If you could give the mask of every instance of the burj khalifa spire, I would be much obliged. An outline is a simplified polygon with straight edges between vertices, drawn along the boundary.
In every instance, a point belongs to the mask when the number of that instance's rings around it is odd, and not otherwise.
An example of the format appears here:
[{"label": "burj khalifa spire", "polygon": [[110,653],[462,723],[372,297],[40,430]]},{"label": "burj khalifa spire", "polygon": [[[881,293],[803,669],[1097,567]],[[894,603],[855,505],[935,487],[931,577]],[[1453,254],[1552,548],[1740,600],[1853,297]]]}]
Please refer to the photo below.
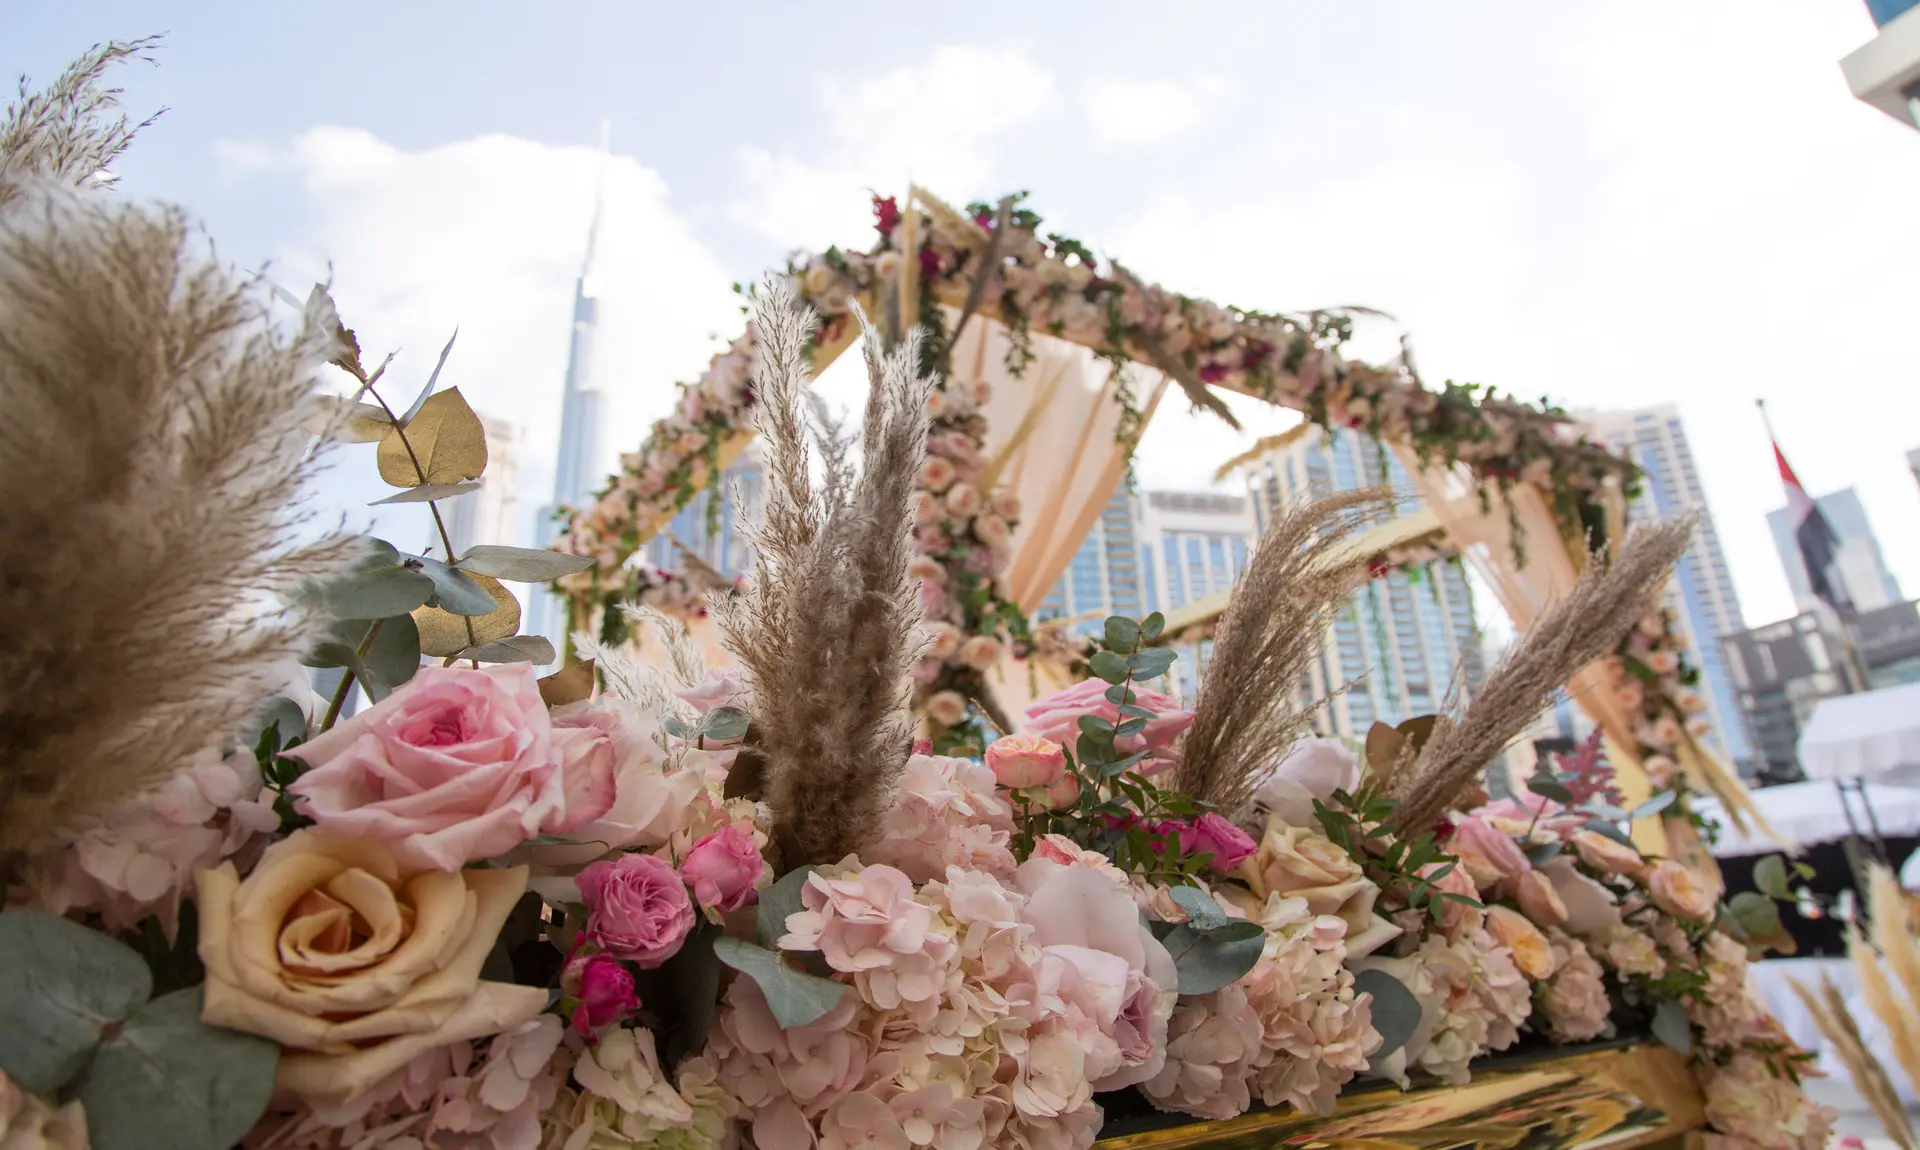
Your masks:
[{"label": "burj khalifa spire", "polygon": [[[576,282],[568,362],[564,379],[561,427],[556,456],[552,501],[541,509],[536,528],[541,546],[549,545],[562,529],[557,517],[563,507],[581,508],[592,500],[603,475],[599,474],[604,397],[595,377],[599,311],[596,277],[599,241],[603,218],[605,175],[610,139],[609,123],[601,122],[601,167],[581,272]],[[533,588],[533,633],[550,638],[559,650],[565,647],[566,604],[542,586]]]}]

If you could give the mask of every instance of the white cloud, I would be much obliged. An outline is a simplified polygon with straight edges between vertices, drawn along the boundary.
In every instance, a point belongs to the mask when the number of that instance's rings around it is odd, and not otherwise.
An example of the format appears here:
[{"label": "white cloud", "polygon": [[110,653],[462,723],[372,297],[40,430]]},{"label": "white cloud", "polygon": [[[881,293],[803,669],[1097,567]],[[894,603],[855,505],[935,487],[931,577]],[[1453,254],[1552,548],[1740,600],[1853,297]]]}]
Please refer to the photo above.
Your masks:
[{"label": "white cloud", "polygon": [[1164,141],[1199,122],[1203,109],[1203,96],[1216,96],[1226,89],[1224,81],[1208,76],[1188,85],[1167,81],[1147,82],[1098,81],[1085,86],[1080,100],[1091,129],[1092,142],[1098,147],[1138,145]]},{"label": "white cloud", "polygon": [[[294,177],[304,192],[299,227],[276,255],[274,277],[296,288],[333,270],[335,299],[371,359],[398,348],[387,393],[404,404],[425,380],[450,332],[461,332],[440,384],[459,386],[476,410],[517,425],[523,530],[531,532],[533,510],[549,498],[574,291],[602,160],[592,149],[555,147],[495,134],[409,153],[362,131],[326,127],[309,130],[286,148],[230,147],[245,173],[276,168]],[[631,449],[671,401],[671,383],[697,375],[715,346],[712,333],[732,337],[741,326],[726,274],[672,207],[662,178],[629,157],[615,156],[605,167],[605,215],[600,241],[601,340],[598,373],[609,389],[599,466],[610,471],[618,452]]]},{"label": "white cloud", "polygon": [[963,195],[1000,176],[991,145],[1007,133],[1052,113],[1055,104],[1053,75],[1021,49],[958,46],[936,48],[925,61],[852,82],[832,78],[822,81],[819,96],[824,143],[809,154],[750,144],[737,152],[745,187],[729,206],[729,217],[744,227],[788,244],[820,249],[858,234],[872,222],[866,192],[902,193],[909,179],[923,186]]}]

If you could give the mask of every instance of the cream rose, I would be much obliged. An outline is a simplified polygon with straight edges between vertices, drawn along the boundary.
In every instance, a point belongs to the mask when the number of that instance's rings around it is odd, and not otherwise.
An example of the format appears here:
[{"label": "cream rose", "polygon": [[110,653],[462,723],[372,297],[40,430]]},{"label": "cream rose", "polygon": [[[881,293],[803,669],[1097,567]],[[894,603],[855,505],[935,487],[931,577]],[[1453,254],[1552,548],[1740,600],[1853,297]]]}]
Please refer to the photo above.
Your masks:
[{"label": "cream rose", "polygon": [[1270,817],[1263,838],[1253,858],[1242,865],[1239,874],[1263,901],[1273,894],[1303,898],[1315,915],[1333,915],[1346,922],[1350,939],[1368,938],[1380,928],[1373,910],[1380,890],[1364,876],[1358,864],[1342,849],[1317,832]]},{"label": "cream rose", "polygon": [[231,863],[198,873],[199,953],[207,973],[201,1017],[209,1023],[260,1035],[282,1044],[276,1085],[287,1093],[336,1102],[359,1094],[430,1048],[500,1033],[532,1019],[547,1006],[545,989],[480,981],[480,971],[509,913],[526,888],[526,868],[404,872],[387,845],[375,840],[332,837],[300,830],[270,848],[243,883]]},{"label": "cream rose", "polygon": [[1523,915],[1504,906],[1496,905],[1488,908],[1484,926],[1494,940],[1511,951],[1517,968],[1532,982],[1544,981],[1554,973],[1555,961],[1551,946],[1546,936]]},{"label": "cream rose", "polygon": [[1717,897],[1715,892],[1703,879],[1681,863],[1670,859],[1659,862],[1648,872],[1645,883],[1654,901],[1661,909],[1678,918],[1698,922],[1705,921],[1713,916]]}]

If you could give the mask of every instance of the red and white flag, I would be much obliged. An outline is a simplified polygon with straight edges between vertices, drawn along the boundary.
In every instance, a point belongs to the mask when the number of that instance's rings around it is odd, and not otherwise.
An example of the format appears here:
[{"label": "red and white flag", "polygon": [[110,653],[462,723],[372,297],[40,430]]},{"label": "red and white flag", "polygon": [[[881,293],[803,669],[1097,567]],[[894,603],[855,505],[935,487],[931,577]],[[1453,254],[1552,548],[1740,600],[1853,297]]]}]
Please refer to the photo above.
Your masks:
[{"label": "red and white flag", "polygon": [[1789,515],[1794,527],[1794,535],[1813,594],[1845,617],[1855,612],[1843,582],[1834,567],[1839,548],[1837,535],[1816,503],[1810,498],[1781,451],[1769,427],[1769,434],[1786,495]]}]

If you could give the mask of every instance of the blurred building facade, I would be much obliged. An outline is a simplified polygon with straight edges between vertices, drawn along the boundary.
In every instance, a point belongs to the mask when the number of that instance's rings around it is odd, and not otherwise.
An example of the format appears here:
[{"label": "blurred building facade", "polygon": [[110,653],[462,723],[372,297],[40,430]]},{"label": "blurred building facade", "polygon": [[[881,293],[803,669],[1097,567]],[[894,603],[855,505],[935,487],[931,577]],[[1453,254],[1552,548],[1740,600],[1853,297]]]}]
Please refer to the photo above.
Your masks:
[{"label": "blurred building facade", "polygon": [[1877,32],[1871,40],[1842,59],[1840,67],[1855,97],[1911,128],[1920,128],[1920,0],[1865,0]]},{"label": "blurred building facade", "polygon": [[1707,739],[1710,748],[1743,767],[1750,765],[1753,753],[1720,638],[1746,629],[1733,583],[1679,413],[1672,404],[1637,409],[1581,412],[1576,416],[1589,437],[1632,459],[1644,472],[1641,495],[1632,503],[1631,516],[1638,521],[1676,517],[1697,510],[1700,524],[1665,593],[1665,602],[1678,618],[1687,643],[1686,657],[1700,669],[1714,732]]},{"label": "blurred building facade", "polygon": [[[1838,539],[1838,549],[1829,570],[1836,574],[1856,611],[1872,611],[1901,602],[1902,596],[1854,489],[1850,487],[1816,498],[1815,503]],[[1798,611],[1813,611],[1817,603],[1795,535],[1795,526],[1788,508],[1768,512],[1767,520]]]}]

